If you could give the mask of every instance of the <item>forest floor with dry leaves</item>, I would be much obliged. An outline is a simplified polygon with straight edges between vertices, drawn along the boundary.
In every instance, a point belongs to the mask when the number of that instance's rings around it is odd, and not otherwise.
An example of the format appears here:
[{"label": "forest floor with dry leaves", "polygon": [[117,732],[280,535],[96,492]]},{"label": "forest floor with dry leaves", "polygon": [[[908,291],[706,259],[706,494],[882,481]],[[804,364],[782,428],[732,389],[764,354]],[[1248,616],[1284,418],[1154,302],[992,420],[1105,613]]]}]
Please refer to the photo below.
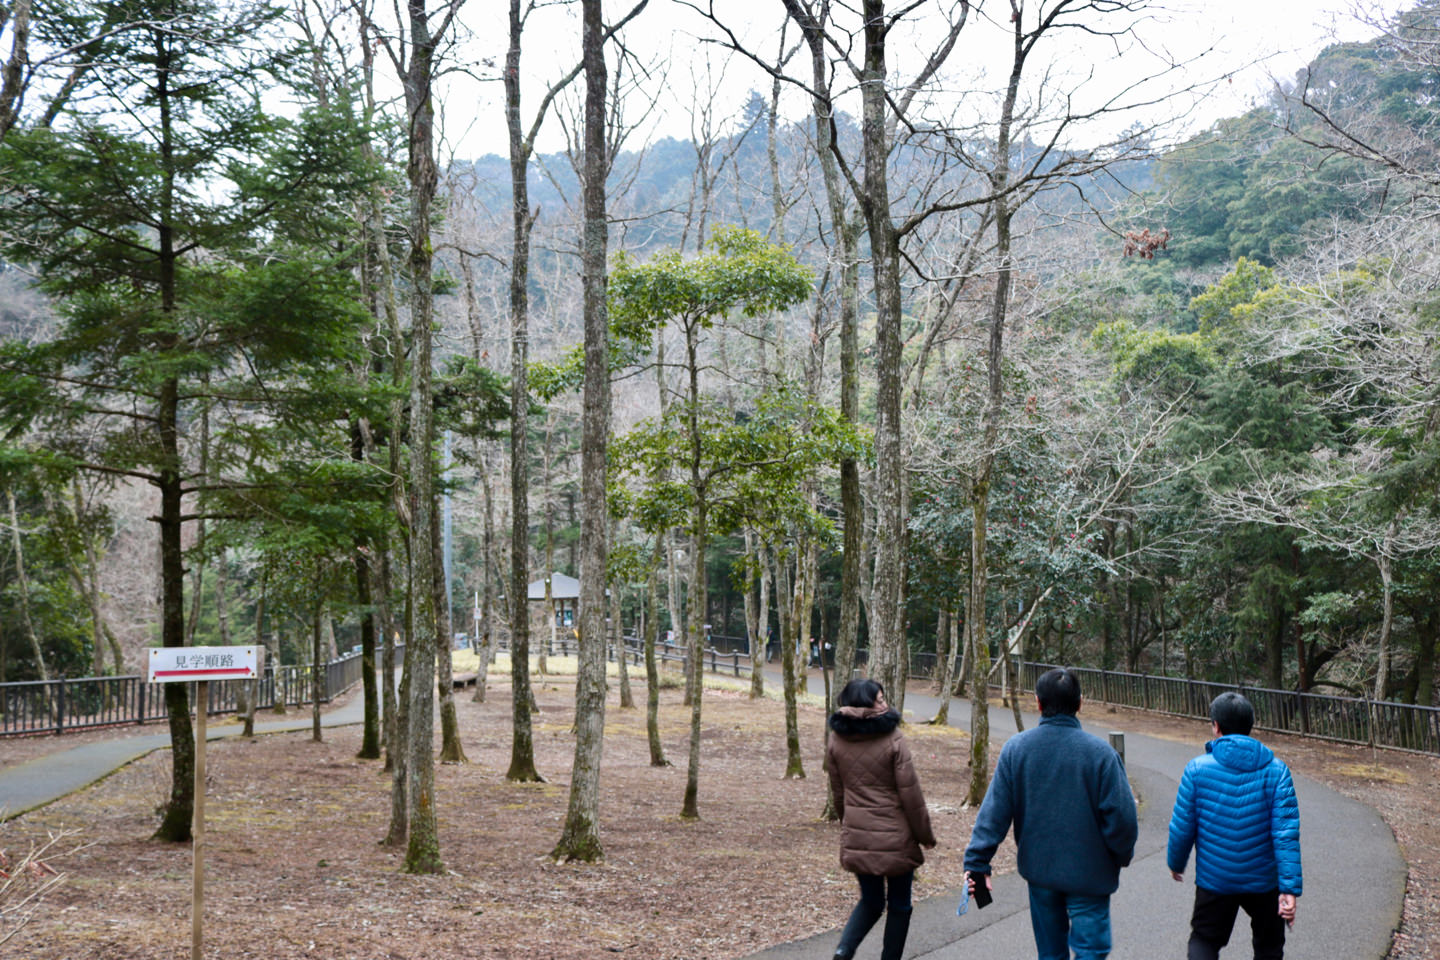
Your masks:
[{"label": "forest floor with dry leaves", "polygon": [[[638,709],[620,710],[614,682],[607,714],[601,794],[603,864],[558,864],[549,856],[564,823],[572,758],[573,683],[565,677],[536,681],[535,764],[547,783],[507,783],[511,739],[509,683],[493,683],[486,704],[456,694],[467,764],[438,767],[436,793],[444,874],[418,877],[399,872],[403,851],[378,845],[389,822],[389,778],[375,761],[358,761],[359,727],[327,729],[322,744],[299,732],[209,744],[205,860],[205,956],[218,960],[245,958],[560,960],[620,956],[640,960],[728,960],[841,925],[854,899],[853,879],[837,865],[838,826],[825,822],[818,697],[799,708],[806,779],[785,780],[784,706],[774,698],[752,703],[742,687],[706,689],[697,822],[680,821],[690,712],[676,688],[661,691],[660,729],[670,767],[650,767],[644,720],[644,684],[634,684]],[[190,953],[191,847],[149,841],[169,785],[169,755],[160,750],[79,793],[0,826],[0,845],[16,852],[58,830],[84,848],[54,863],[67,875],[0,955],[31,960],[180,960]],[[1391,955],[1394,960],[1435,958],[1440,936],[1440,833],[1437,759],[1266,736],[1292,768],[1376,807],[1395,831],[1411,869],[1404,921]],[[973,813],[965,807],[969,739],[963,731],[911,724],[905,728],[941,843],[917,877],[917,899],[957,888]],[[1206,733],[1197,723],[1121,709],[1117,725],[1131,732],[1199,743]],[[0,766],[81,741],[55,737],[0,743]],[[1013,870],[1013,849],[1007,842],[995,867]]]}]

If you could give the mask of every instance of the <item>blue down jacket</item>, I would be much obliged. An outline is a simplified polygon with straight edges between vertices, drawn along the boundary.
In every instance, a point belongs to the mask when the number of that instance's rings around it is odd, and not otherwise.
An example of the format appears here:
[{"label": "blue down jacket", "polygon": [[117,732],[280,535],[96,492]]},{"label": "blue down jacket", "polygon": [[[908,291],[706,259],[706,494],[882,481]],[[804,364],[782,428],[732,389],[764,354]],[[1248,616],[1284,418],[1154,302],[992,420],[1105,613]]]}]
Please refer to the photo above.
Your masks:
[{"label": "blue down jacket", "polygon": [[1196,885],[1216,893],[1255,893],[1273,890],[1298,896],[1302,893],[1298,806],[1289,769],[1260,741],[1244,735],[1227,735],[1206,744],[1206,753],[1190,761],[1183,772],[1169,826],[1167,861],[1172,872],[1183,873],[1193,845],[1196,852]]}]

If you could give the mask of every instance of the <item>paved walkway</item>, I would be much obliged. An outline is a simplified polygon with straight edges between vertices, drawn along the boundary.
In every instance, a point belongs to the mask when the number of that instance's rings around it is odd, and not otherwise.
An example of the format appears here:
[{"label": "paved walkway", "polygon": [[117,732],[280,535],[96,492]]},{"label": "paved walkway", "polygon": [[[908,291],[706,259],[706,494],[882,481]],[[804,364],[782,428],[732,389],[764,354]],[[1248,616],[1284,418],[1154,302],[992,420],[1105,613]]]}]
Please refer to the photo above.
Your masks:
[{"label": "paved walkway", "polygon": [[[47,804],[108,776],[122,767],[158,749],[168,749],[170,745],[168,726],[162,721],[149,725],[162,732],[97,741],[51,753],[17,765],[0,768],[0,820],[11,818]],[[273,733],[311,730],[314,724],[309,705],[292,709],[281,719],[262,721],[260,717],[277,715],[267,712],[257,712],[256,735]],[[363,723],[364,697],[357,688],[343,705],[322,711],[322,728]],[[215,724],[213,720],[207,727],[207,742],[240,735],[244,727],[237,723]],[[4,741],[0,739],[0,751],[4,751]]]},{"label": "paved walkway", "polygon": [[[1287,956],[1382,960],[1388,951],[1392,932],[1399,924],[1408,870],[1391,831],[1375,811],[1311,780],[1295,777],[1301,813],[1305,889],[1287,945]],[[1172,880],[1165,862],[1166,832],[1179,776],[1186,762],[1201,750],[1209,731],[1197,720],[1193,743],[1177,743],[1132,733],[1126,735],[1126,766],[1140,797],[1140,833],[1134,861],[1122,874],[1120,889],[1112,900],[1113,960],[1159,960],[1184,956],[1193,896],[1193,855],[1183,885]],[[1014,873],[994,878],[994,903],[957,918],[958,889],[916,902],[905,960],[1033,960],[1035,955],[1025,882]],[[845,918],[837,915],[834,930],[754,954],[750,960],[809,960],[831,956]],[[991,708],[992,749],[1015,732],[1010,710]],[[1250,956],[1248,927],[1243,912],[1224,957],[1240,960]],[[906,711],[918,719],[935,715],[937,699],[907,692]],[[1121,727],[1082,708],[1080,715],[1086,729],[1102,738]],[[944,837],[932,857],[961,857],[968,837]],[[860,948],[859,960],[878,958],[883,918]],[[950,706],[951,725],[969,730],[969,703],[956,700]],[[1025,715],[1026,729],[1034,726],[1039,716]]]}]

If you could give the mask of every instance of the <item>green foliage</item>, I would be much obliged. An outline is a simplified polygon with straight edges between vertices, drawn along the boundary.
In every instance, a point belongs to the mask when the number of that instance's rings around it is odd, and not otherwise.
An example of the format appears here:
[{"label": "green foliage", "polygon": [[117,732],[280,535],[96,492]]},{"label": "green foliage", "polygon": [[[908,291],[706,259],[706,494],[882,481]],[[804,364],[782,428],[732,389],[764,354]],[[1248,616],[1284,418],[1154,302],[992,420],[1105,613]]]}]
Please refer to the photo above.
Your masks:
[{"label": "green foliage", "polygon": [[[135,31],[115,40],[114,60],[91,71],[113,99],[85,98],[52,129],[17,130],[0,147],[0,175],[9,187],[9,201],[0,208],[0,248],[7,259],[32,265],[64,321],[57,337],[31,348],[7,344],[0,404],[13,431],[42,418],[63,433],[98,413],[113,426],[89,431],[85,457],[113,469],[148,470],[159,462],[156,441],[137,433],[116,396],[130,395],[143,405],[178,383],[181,407],[190,406],[190,390],[255,408],[298,396],[291,378],[303,368],[318,376],[359,357],[358,326],[362,320],[342,227],[356,191],[365,189],[377,173],[362,160],[360,147],[369,131],[340,108],[312,108],[290,121],[265,114],[250,87],[286,77],[296,51],[270,30],[282,10],[262,5],[222,10],[200,3],[149,5],[123,4],[135,18],[175,24],[175,28]],[[50,388],[53,376],[82,368],[68,395]],[[232,37],[249,34],[253,41],[240,52]]]},{"label": "green foliage", "polygon": [[660,252],[645,264],[639,264],[622,251],[615,256],[609,279],[609,317],[614,338],[647,346],[657,327],[669,321],[696,322],[706,327],[721,317],[736,315],[753,318],[782,310],[805,299],[811,291],[814,275],[785,247],[769,243],[758,231],[725,226],[714,230],[709,245],[714,252],[687,260],[677,251]]},{"label": "green foliage", "polygon": [[437,430],[453,429],[459,436],[481,439],[496,439],[501,435],[497,426],[509,419],[509,379],[480,365],[468,357],[452,357],[447,362],[444,370],[434,383],[434,400]]},{"label": "green foliage", "polygon": [[22,583],[8,512],[3,521],[5,529],[0,538],[0,658],[4,663],[4,681],[40,679],[28,632],[32,625],[50,676],[89,676],[93,655],[88,604],[78,592],[71,572],[83,569],[86,537],[94,538],[110,531],[109,514],[98,510],[77,518],[51,507],[56,498],[69,497],[69,474],[55,467],[54,460],[42,454],[33,458],[15,447],[0,442],[0,511],[8,511],[5,491],[15,497],[25,577]]},{"label": "green foliage", "polygon": [[1217,363],[1213,350],[1204,335],[1193,333],[1172,333],[1161,330],[1138,330],[1128,320],[1098,325],[1091,337],[1093,343],[1108,354],[1117,376],[1123,382],[1136,386],[1146,385],[1162,396],[1175,397],[1193,389],[1198,382],[1215,371]]},{"label": "green foliage", "polygon": [[1250,318],[1256,309],[1261,293],[1275,286],[1277,282],[1275,270],[1241,256],[1230,272],[1190,302],[1190,308],[1195,311],[1201,332],[1212,336],[1230,331]]},{"label": "green foliage", "polygon": [[[71,5],[80,15],[56,32],[96,28],[105,17],[133,25],[108,37],[53,126],[16,128],[0,145],[0,257],[31,269],[60,322],[48,341],[0,347],[0,429],[15,442],[36,433],[66,463],[102,476],[124,474],[187,500],[158,524],[165,558],[180,556],[181,527],[199,511],[211,518],[208,547],[258,544],[270,555],[339,556],[342,540],[372,535],[382,487],[371,477],[351,477],[349,419],[362,415],[381,423],[388,399],[353,374],[368,361],[359,334],[372,320],[359,302],[352,212],[382,172],[364,156],[371,131],[351,109],[353,91],[333,90],[322,106],[301,93],[293,115],[271,115],[266,106],[296,89],[304,51],[284,25],[281,3],[126,0],[116,3]],[[164,643],[181,643],[182,579],[170,565],[162,582]],[[208,448],[199,450],[202,422],[209,425]]]},{"label": "green foliage", "polygon": [[[1161,158],[1157,166],[1157,187],[1147,195],[1143,215],[1134,218],[1169,227],[1174,237],[1165,256],[1183,267],[1208,267],[1244,257],[1268,266],[1302,253],[1307,240],[1333,232],[1337,224],[1358,223],[1404,206],[1415,191],[1388,171],[1378,177],[1374,165],[1346,155],[1345,151],[1375,149],[1398,158],[1415,158],[1433,150],[1435,125],[1433,56],[1416,53],[1433,47],[1435,31],[1434,7],[1429,0],[1397,15],[1394,27],[1372,41],[1331,45],[1289,84],[1283,84],[1269,102],[1239,117],[1227,119]],[[1353,141],[1335,132],[1320,115],[1297,103],[1301,95],[1355,137]],[[1434,165],[1425,160],[1412,160],[1422,172]],[[1313,145],[1336,143],[1341,151]]]},{"label": "green foliage", "polygon": [[692,412],[686,404],[674,403],[663,418],[652,418],[611,442],[611,512],[653,533],[672,528],[691,528],[699,500],[704,499],[710,532],[728,534],[748,524],[778,536],[796,532],[825,537],[833,531],[830,521],[812,511],[800,488],[816,466],[868,454],[868,440],[830,408],[811,403],[796,392],[782,387],[757,396],[753,413],[734,415],[718,404],[705,403],[693,414],[698,427],[698,459],[702,481],[697,489],[688,474],[662,480],[666,468],[692,459],[697,451],[689,430]]}]

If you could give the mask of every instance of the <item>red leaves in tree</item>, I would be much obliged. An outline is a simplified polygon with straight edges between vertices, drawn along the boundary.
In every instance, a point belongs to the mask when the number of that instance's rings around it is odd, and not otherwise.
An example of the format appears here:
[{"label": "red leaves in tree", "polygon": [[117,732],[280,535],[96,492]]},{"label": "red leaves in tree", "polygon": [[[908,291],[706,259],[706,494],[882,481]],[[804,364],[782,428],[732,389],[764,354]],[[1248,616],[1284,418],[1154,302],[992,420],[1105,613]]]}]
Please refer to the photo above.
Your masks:
[{"label": "red leaves in tree", "polygon": [[1143,259],[1153,259],[1156,251],[1165,249],[1171,236],[1170,231],[1166,227],[1158,233],[1152,234],[1148,227],[1138,232],[1132,231],[1125,234],[1126,242],[1123,251],[1123,256],[1128,257],[1137,255]]}]

